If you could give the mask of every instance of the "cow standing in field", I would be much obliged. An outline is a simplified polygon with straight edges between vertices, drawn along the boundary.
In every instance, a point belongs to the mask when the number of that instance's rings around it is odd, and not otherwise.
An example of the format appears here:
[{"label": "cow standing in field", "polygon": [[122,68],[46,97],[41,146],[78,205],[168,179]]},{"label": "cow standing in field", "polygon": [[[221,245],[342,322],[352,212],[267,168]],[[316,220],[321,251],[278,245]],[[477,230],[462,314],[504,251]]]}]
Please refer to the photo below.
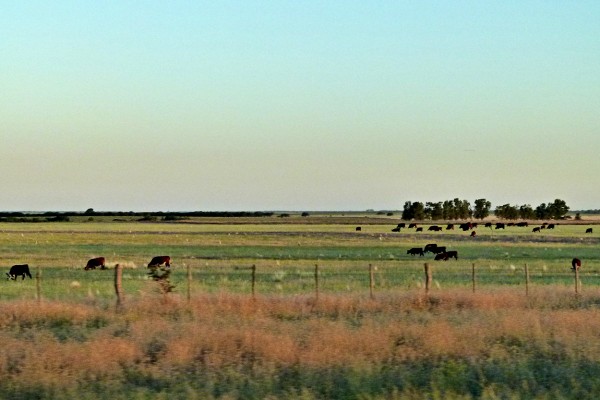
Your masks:
[{"label": "cow standing in field", "polygon": [[476,231],[471,231],[470,237],[476,237]]},{"label": "cow standing in field", "polygon": [[505,224],[503,223],[496,223],[495,229],[505,229]]},{"label": "cow standing in field", "polygon": [[446,253],[445,251],[446,259],[447,261],[450,258],[455,258],[453,259],[458,260],[458,252],[456,251],[447,251]]},{"label": "cow standing in field", "polygon": [[433,225],[428,228],[428,231],[442,231],[442,227],[435,225]]},{"label": "cow standing in field", "polygon": [[454,230],[454,224],[447,224],[446,230]]},{"label": "cow standing in field", "polygon": [[435,253],[436,248],[438,247],[437,244],[433,243],[429,243],[431,244],[427,244],[424,248],[424,253],[430,252]]},{"label": "cow standing in field", "polygon": [[156,267],[160,266],[164,264],[166,267],[170,268],[170,264],[171,260],[170,256],[156,256],[155,258],[154,256],[148,265],[148,268],[152,267]]},{"label": "cow standing in field", "polygon": [[448,257],[446,253],[444,252],[445,253],[440,253],[435,255],[434,261],[441,261],[439,260],[447,261],[448,259]]},{"label": "cow standing in field", "polygon": [[32,276],[30,272],[28,264],[23,264],[21,265],[13,265],[10,270],[7,274],[8,278],[8,280],[16,280],[18,276],[22,276],[22,280],[24,280],[27,275],[32,280]]},{"label": "cow standing in field", "polygon": [[577,258],[573,258],[572,263],[572,270],[579,270],[581,266],[581,260]]},{"label": "cow standing in field", "polygon": [[423,228],[421,227],[417,227],[416,230],[416,232],[422,232],[423,230]]},{"label": "cow standing in field", "polygon": [[407,254],[414,255],[412,256],[417,255],[424,256],[424,252],[422,247],[421,249],[420,247],[418,248],[412,248],[408,250],[407,249]]},{"label": "cow standing in field", "polygon": [[400,232],[401,228],[398,226],[394,228],[390,231],[395,232]]},{"label": "cow standing in field", "polygon": [[100,267],[102,269],[106,269],[105,264],[105,258],[103,257],[98,257],[89,260],[84,268],[84,270],[96,269],[96,267]]},{"label": "cow standing in field", "polygon": [[593,228],[587,228],[585,233],[588,234],[586,233],[591,233],[589,234],[593,233]]},{"label": "cow standing in field", "polygon": [[540,227],[534,227],[532,230],[532,232],[540,232]]},{"label": "cow standing in field", "polygon": [[410,223],[408,227],[409,228],[417,228],[417,224],[415,223]]}]

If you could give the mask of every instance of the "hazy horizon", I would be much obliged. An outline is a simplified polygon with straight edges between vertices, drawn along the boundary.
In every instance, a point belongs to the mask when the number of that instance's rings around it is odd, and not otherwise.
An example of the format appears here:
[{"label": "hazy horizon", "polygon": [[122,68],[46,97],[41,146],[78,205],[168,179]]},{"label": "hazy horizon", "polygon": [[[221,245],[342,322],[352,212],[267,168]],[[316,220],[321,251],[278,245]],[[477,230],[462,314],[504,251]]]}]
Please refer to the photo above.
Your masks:
[{"label": "hazy horizon", "polygon": [[1,178],[0,210],[137,210],[141,211],[400,210],[405,202],[488,198],[494,205],[548,203],[559,197],[574,210],[600,209],[600,188],[596,174],[600,169],[600,2],[476,2],[472,1],[368,2],[351,1],[263,2],[254,1],[174,2],[27,1],[6,3],[0,15],[0,102],[0,162]]}]

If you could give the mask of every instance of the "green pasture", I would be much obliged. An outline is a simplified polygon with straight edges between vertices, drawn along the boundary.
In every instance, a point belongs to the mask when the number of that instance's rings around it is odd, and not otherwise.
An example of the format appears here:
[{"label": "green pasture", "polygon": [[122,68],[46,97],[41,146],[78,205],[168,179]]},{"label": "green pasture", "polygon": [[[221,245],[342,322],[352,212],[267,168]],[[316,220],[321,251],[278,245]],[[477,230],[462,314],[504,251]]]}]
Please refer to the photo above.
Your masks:
[{"label": "green pasture", "polygon": [[[524,265],[528,265],[532,285],[570,285],[574,282],[569,263],[574,256],[583,260],[581,279],[585,287],[600,286],[600,237],[597,233],[584,235],[586,225],[561,225],[542,234],[531,232],[531,228],[510,227],[504,230],[480,229],[475,239],[459,230],[430,233],[405,229],[398,233],[391,232],[388,223],[363,225],[360,232],[355,231],[355,224],[271,224],[245,223],[146,223],[126,222],[22,223],[0,224],[0,268],[7,272],[12,264],[29,264],[33,274],[40,272],[44,298],[79,301],[104,302],[114,297],[112,268],[118,263],[124,265],[123,283],[127,296],[152,296],[156,289],[148,278],[145,266],[154,255],[170,255],[173,260],[171,281],[176,285],[176,295],[187,295],[188,267],[191,273],[190,293],[222,292],[250,293],[252,288],[250,267],[256,266],[255,293],[291,295],[315,292],[315,268],[317,264],[320,291],[326,293],[369,293],[369,264],[374,269],[375,292],[393,291],[419,288],[423,283],[423,265],[427,262],[434,267],[434,290],[471,285],[472,268],[475,264],[477,285],[524,285]],[[410,247],[421,247],[432,242],[459,252],[459,260],[433,261],[432,253],[423,257],[406,255]],[[15,282],[5,282],[0,293],[0,299],[35,298],[35,280],[19,280]],[[108,270],[83,271],[87,259],[100,256],[106,257]]]}]

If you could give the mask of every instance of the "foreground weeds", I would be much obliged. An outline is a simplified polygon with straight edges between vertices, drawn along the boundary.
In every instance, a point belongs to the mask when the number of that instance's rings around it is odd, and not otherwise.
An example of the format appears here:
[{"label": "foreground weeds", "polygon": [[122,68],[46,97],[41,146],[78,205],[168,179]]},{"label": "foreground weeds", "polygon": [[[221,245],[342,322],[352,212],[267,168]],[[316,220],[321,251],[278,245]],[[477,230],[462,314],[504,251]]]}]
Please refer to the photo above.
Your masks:
[{"label": "foreground weeds", "polygon": [[459,289],[426,296],[417,291],[403,294],[379,293],[375,299],[352,295],[322,296],[317,302],[310,296],[256,297],[220,293],[194,297],[191,301],[148,299],[130,302],[120,311],[70,303],[17,301],[1,303],[0,326],[0,398],[87,399],[176,398],[187,399],[266,399],[291,398],[312,399],[335,398],[351,399],[490,398],[593,398],[600,390],[600,298],[589,294],[577,298],[564,288],[557,287],[528,297],[513,289],[492,289],[475,294]]}]

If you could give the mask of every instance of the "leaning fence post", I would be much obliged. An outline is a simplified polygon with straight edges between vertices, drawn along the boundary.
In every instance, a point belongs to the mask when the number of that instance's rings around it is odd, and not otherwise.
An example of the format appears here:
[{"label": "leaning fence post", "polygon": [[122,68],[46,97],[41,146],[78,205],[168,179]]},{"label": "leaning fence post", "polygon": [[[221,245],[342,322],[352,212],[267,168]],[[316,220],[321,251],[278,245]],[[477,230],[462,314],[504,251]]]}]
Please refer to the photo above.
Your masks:
[{"label": "leaning fence post", "polygon": [[472,290],[474,294],[476,291],[476,268],[475,263],[472,263]]},{"label": "leaning fence post", "polygon": [[424,264],[425,276],[425,286],[426,294],[429,294],[430,289],[432,280],[432,271],[428,262]]},{"label": "leaning fence post", "polygon": [[255,296],[255,291],[256,273],[256,265],[252,265],[251,270],[251,281],[252,279],[251,287],[252,297],[254,300]]},{"label": "leaning fence post", "polygon": [[314,276],[315,280],[315,300],[318,301],[319,297],[319,268],[318,264],[315,264]]},{"label": "leaning fence post", "polygon": [[372,265],[373,264],[369,264],[369,273],[370,291],[370,298],[373,299],[374,297],[374,271]]},{"label": "leaning fence post", "polygon": [[530,278],[528,266],[529,265],[525,264],[525,280],[526,296],[530,295],[529,294],[529,288]]},{"label": "leaning fence post", "polygon": [[116,264],[115,269],[115,276],[114,281],[115,291],[117,298],[117,302],[116,304],[118,310],[123,304],[124,299],[124,295],[122,285],[122,268],[123,268],[120,264]]},{"label": "leaning fence post", "polygon": [[41,289],[41,275],[42,277],[41,267],[39,266],[37,267],[36,276],[36,298],[38,302],[41,302],[42,300]]}]

